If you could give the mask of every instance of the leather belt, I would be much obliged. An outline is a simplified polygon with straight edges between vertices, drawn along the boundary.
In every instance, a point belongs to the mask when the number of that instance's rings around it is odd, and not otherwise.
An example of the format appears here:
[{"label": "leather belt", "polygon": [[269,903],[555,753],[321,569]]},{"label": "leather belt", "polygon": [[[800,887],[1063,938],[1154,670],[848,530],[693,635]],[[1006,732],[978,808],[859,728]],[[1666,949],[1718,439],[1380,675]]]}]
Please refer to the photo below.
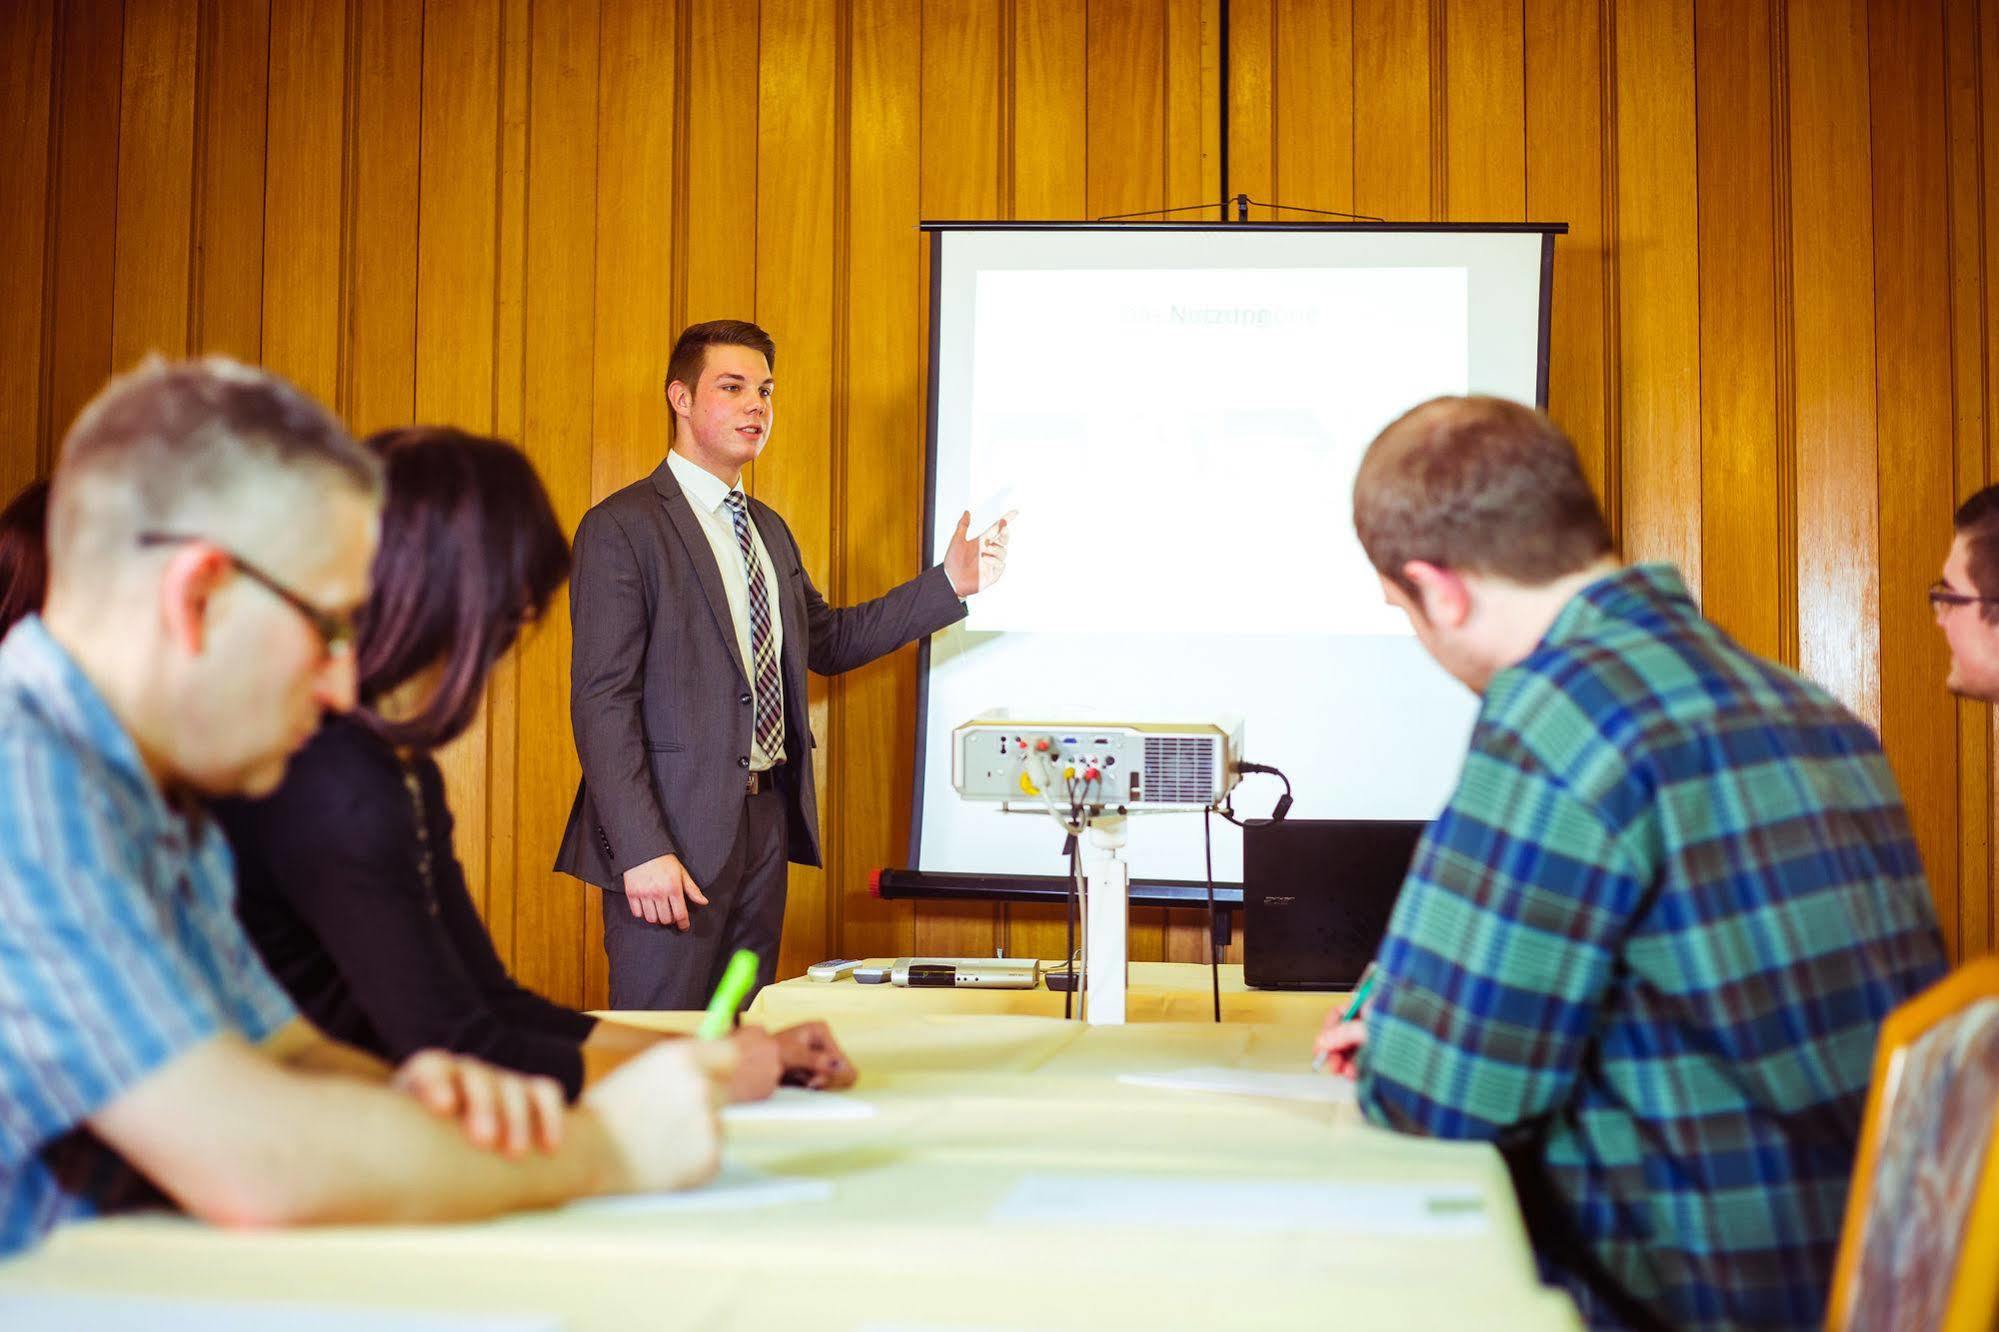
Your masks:
[{"label": "leather belt", "polygon": [[775,789],[776,769],[761,771],[753,771],[747,774],[745,790],[747,795],[755,795],[770,791]]}]

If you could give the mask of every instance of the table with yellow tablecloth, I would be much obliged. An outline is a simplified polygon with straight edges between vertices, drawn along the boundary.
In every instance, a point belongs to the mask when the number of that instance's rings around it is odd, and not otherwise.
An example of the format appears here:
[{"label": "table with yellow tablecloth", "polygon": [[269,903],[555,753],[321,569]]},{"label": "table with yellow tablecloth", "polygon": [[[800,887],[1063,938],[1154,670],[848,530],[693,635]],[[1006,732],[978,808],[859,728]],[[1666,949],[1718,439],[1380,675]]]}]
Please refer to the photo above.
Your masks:
[{"label": "table with yellow tablecloth", "polygon": [[[230,1234],[171,1216],[118,1218],[60,1229],[39,1251],[0,1268],[0,1312],[8,1295],[47,1290],[336,1306],[364,1325],[366,1309],[545,1316],[563,1328],[1092,1329],[1345,1326],[1363,1329],[1576,1328],[1567,1298],[1540,1287],[1502,1163],[1485,1147],[1404,1139],[1362,1125],[1349,1107],[1127,1085],[1118,1074],[1214,1066],[1286,1073],[1304,1069],[1311,1035],[1331,997],[1245,993],[1234,970],[1219,1026],[1207,1018],[1206,969],[1135,965],[1133,1023],[1096,1028],[1060,1019],[1060,994],[910,990],[792,981],[765,990],[751,1016],[775,1026],[807,1016],[829,1016],[863,1076],[851,1095],[874,1108],[869,1118],[741,1123],[729,1128],[729,1159],[780,1180],[816,1182],[818,1197],[761,1210],[656,1211],[618,1206],[557,1211],[474,1225]],[[1388,1184],[1472,1194],[1483,1223],[1463,1234],[1376,1233],[1371,1224],[1269,1221],[1244,1229],[1171,1202],[1177,1193],[1270,1183],[1360,1193]],[[1001,1204],[1027,1180],[1140,1180],[1166,1200],[1157,1214],[1111,1226],[1007,1219]],[[691,1014],[626,1015],[658,1027],[685,1028]]]}]

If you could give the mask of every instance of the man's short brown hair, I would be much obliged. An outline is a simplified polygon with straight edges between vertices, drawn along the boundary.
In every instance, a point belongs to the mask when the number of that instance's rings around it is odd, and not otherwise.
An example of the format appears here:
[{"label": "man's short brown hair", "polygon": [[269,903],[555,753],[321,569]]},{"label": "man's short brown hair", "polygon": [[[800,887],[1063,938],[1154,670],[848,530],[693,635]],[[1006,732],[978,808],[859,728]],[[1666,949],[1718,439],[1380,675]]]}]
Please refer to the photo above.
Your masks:
[{"label": "man's short brown hair", "polygon": [[774,372],[775,364],[775,344],[770,335],[755,323],[739,320],[715,320],[691,325],[680,333],[671,354],[663,387],[669,390],[673,381],[685,384],[691,394],[696,388],[705,363],[708,347],[720,345],[741,346],[761,353]]},{"label": "man's short brown hair", "polygon": [[1587,567],[1614,549],[1603,513],[1583,474],[1571,442],[1546,415],[1513,401],[1492,397],[1444,398],[1424,402],[1388,426],[1372,443],[1359,468],[1353,491],[1353,517],[1362,547],[1378,572],[1414,594],[1402,570],[1412,561],[1498,577],[1526,586],[1540,586]]}]

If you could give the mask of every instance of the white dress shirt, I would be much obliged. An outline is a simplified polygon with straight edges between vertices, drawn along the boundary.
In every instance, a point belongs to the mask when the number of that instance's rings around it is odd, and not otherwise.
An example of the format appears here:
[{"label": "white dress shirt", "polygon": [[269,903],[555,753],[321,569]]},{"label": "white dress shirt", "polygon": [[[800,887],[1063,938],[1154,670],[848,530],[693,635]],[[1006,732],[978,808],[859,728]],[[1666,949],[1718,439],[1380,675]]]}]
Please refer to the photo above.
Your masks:
[{"label": "white dress shirt", "polygon": [[[748,577],[736,535],[733,517],[725,506],[729,494],[741,485],[731,486],[675,451],[668,451],[667,464],[678,481],[711,546],[719,570],[745,674],[754,698],[755,666],[752,651]],[[749,530],[754,554],[761,567],[771,610],[771,647],[778,661],[782,660],[783,631],[777,574],[753,516],[749,517]],[[769,753],[757,740],[752,726],[751,771],[765,771],[786,760],[781,740],[777,752]],[[783,708],[781,670],[778,681],[780,716]]]}]

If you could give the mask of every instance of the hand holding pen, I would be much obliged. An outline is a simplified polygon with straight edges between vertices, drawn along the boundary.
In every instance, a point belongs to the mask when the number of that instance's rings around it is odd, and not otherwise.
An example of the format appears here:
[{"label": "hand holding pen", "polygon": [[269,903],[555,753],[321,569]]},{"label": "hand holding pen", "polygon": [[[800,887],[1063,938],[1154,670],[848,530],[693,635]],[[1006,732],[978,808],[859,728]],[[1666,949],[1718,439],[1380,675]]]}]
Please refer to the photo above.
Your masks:
[{"label": "hand holding pen", "polygon": [[1311,1065],[1313,1072],[1326,1071],[1351,1079],[1357,1076],[1357,1056],[1365,1041],[1365,1024],[1359,1017],[1369,999],[1377,977],[1376,963],[1370,962],[1363,972],[1345,1007],[1329,1015],[1315,1042],[1315,1053]]}]

